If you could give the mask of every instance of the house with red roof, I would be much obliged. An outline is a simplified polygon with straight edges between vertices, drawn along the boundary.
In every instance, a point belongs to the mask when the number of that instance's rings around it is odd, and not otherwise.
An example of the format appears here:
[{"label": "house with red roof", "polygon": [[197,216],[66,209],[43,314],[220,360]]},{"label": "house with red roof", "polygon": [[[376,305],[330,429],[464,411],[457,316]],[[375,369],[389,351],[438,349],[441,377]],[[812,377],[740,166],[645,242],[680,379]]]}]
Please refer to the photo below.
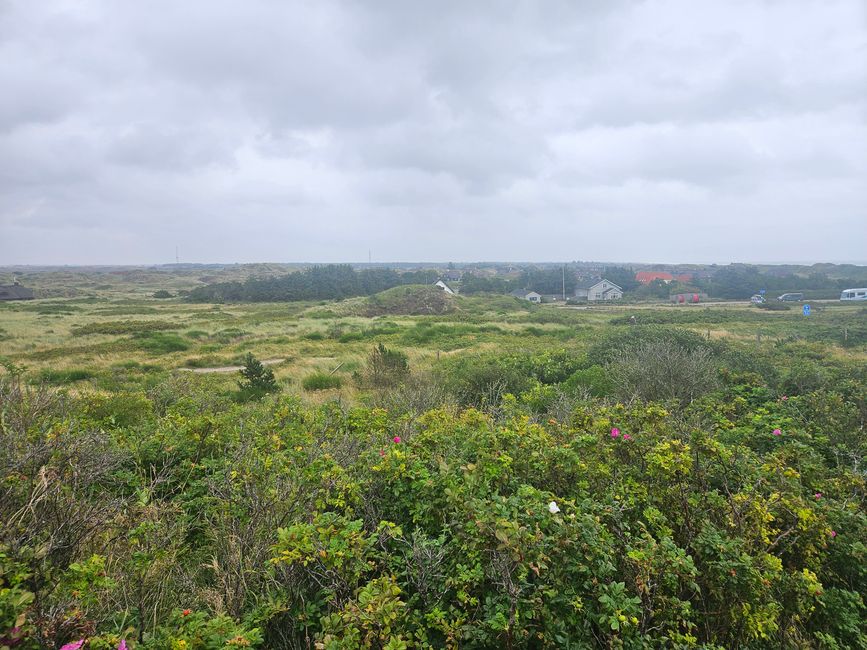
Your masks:
[{"label": "house with red roof", "polygon": [[645,285],[657,280],[661,280],[667,284],[673,281],[687,283],[692,280],[692,274],[683,274],[673,275],[667,272],[649,271],[638,271],[635,276],[635,280],[640,283]]},{"label": "house with red roof", "polygon": [[656,280],[661,280],[666,283],[668,283],[674,280],[674,276],[667,272],[645,271],[638,271],[635,276],[636,281],[642,284],[649,284]]}]

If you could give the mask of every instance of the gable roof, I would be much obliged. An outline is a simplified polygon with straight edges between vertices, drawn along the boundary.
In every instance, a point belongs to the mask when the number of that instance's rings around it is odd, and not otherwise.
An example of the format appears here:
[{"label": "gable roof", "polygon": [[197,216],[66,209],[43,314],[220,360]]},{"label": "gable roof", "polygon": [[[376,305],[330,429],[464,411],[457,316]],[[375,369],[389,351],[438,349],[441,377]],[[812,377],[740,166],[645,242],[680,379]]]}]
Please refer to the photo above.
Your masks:
[{"label": "gable roof", "polygon": [[601,279],[584,281],[580,282],[576,284],[576,289],[580,289],[587,290],[591,289],[602,283],[606,283],[611,286],[605,290],[607,291],[611,288],[616,289],[622,292],[622,288],[609,280],[602,278]]}]

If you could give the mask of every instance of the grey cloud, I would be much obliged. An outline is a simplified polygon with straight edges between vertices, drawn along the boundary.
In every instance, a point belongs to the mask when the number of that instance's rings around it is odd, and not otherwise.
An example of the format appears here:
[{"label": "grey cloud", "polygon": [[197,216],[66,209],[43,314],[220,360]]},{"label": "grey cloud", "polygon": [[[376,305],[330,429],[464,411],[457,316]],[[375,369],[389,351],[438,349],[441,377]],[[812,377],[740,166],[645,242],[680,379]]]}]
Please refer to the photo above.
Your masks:
[{"label": "grey cloud", "polygon": [[[377,259],[627,259],[709,261],[761,259],[769,249],[739,234],[748,229],[776,242],[773,259],[862,259],[867,247],[867,28],[860,0],[770,2],[662,0],[408,3],[394,0],[372,3],[202,0],[118,3],[107,0],[11,0],[0,4],[0,242],[0,262],[144,262],[171,259],[176,243],[190,260],[358,260],[372,247]],[[816,238],[819,223],[829,224],[832,237]]]}]

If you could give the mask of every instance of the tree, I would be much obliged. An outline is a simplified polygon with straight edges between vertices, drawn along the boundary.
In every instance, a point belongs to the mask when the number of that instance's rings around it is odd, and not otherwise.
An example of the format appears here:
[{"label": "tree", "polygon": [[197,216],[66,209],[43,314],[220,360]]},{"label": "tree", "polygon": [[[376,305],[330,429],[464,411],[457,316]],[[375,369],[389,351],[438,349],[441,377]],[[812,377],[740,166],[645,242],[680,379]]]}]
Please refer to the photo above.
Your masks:
[{"label": "tree", "polygon": [[390,386],[401,382],[409,373],[409,366],[407,356],[402,352],[388,348],[379,342],[374,348],[368,358],[366,370],[364,378],[369,385],[379,387]]},{"label": "tree", "polygon": [[262,398],[266,394],[279,391],[280,390],[272,370],[264,365],[251,353],[246,354],[244,368],[239,371],[244,380],[238,382],[242,400],[257,400]]},{"label": "tree", "polygon": [[615,266],[609,266],[604,269],[603,277],[620,286],[626,292],[632,291],[638,288],[640,283],[635,280],[635,271],[631,268]]}]

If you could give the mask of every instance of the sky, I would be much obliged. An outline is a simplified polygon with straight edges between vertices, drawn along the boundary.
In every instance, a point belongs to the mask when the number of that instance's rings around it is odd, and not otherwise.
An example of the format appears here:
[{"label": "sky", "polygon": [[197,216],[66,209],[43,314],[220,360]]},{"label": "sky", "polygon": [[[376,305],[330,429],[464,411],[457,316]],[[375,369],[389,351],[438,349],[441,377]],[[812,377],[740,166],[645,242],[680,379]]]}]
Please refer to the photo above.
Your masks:
[{"label": "sky", "polygon": [[527,0],[443,0],[438,2],[307,0],[147,0],[0,0],[0,264],[151,264],[181,262],[477,261],[481,260],[723,263],[736,262],[867,262],[867,4],[862,0]]}]

